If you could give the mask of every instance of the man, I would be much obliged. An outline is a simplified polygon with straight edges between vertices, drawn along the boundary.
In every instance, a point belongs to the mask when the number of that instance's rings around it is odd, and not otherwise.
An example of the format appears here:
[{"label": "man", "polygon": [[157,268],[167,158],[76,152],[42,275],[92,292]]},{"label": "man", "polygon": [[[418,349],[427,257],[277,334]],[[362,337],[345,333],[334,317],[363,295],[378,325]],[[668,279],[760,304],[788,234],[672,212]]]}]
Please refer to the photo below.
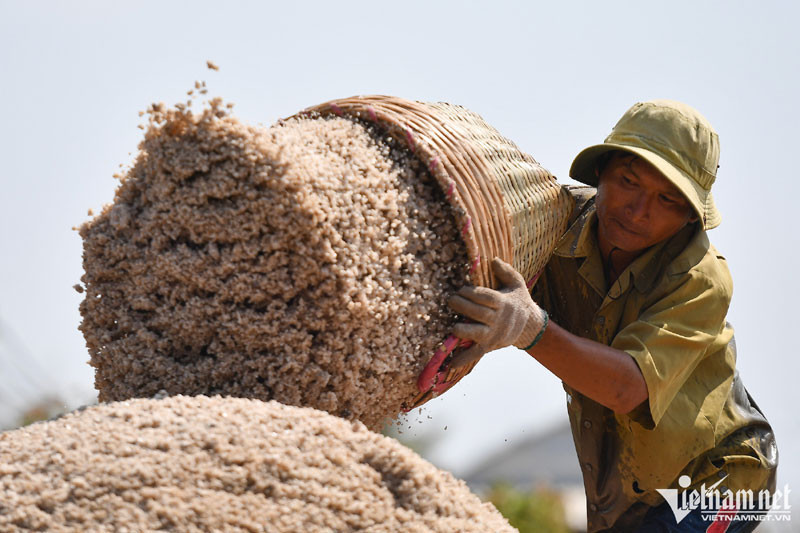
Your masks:
[{"label": "man", "polygon": [[[595,195],[577,203],[577,217],[559,243],[530,296],[523,278],[509,265],[495,258],[492,266],[502,288],[465,287],[449,301],[452,309],[476,322],[458,324],[453,333],[476,343],[454,358],[451,365],[457,367],[475,360],[485,353],[511,344],[526,351],[563,381],[573,436],[584,479],[589,531],[705,531],[709,526],[728,531],[751,530],[758,522],[740,521],[713,524],[697,510],[679,522],[657,489],[696,489],[713,487],[725,491],[774,489],[777,453],[771,427],[738,378],[733,330],[726,320],[733,283],[724,258],[709,243],[706,232],[721,222],[709,190],[716,177],[719,147],[717,134],[696,110],[676,102],[661,100],[636,104],[624,114],[604,143],[587,148],[577,156],[569,172],[574,179],[598,188]],[[753,510],[717,508],[725,516]]]}]

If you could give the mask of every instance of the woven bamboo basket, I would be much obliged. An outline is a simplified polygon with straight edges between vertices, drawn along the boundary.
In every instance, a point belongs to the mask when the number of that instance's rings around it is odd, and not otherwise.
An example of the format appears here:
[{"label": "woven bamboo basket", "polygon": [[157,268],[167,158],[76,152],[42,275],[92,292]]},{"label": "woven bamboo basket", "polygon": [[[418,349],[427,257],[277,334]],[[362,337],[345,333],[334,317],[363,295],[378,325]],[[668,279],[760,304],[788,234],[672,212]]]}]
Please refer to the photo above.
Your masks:
[{"label": "woven bamboo basket", "polygon": [[[376,123],[407,146],[427,167],[444,192],[461,232],[470,262],[468,279],[475,285],[497,288],[490,266],[491,259],[498,257],[513,265],[532,286],[566,228],[573,204],[570,194],[558,184],[550,173],[476,114],[463,107],[446,103],[423,103],[390,96],[359,96],[335,100],[305,109],[296,116],[320,116],[333,115],[351,117]],[[449,371],[446,364],[452,351],[470,344],[450,335],[439,347],[421,375],[418,384],[420,392],[412,408],[443,392],[469,372],[472,366]]]}]

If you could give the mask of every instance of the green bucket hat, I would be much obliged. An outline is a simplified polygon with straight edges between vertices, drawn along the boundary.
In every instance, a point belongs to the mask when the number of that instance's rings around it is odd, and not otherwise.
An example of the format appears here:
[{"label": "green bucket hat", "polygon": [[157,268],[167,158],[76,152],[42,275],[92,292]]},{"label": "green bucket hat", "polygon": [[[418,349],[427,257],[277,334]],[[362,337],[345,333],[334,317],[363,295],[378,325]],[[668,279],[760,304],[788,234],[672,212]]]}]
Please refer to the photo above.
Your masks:
[{"label": "green bucket hat", "polygon": [[719,157],[719,143],[718,136],[706,119],[696,110],[685,104],[668,100],[654,100],[636,104],[625,113],[602,144],[591,146],[580,152],[573,162],[570,171],[570,176],[578,181],[593,186],[597,186],[596,161],[603,154],[613,150],[620,150],[635,154],[650,163],[677,187],[690,202],[706,230],[719,226],[721,217],[713,202],[711,187],[715,180]]}]

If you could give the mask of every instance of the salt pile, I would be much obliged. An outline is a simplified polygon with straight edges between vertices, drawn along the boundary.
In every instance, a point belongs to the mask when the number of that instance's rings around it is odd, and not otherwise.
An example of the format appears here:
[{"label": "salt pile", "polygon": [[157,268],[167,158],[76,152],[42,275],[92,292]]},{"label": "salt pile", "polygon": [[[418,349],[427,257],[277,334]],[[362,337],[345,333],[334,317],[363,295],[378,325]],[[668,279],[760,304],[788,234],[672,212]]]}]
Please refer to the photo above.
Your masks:
[{"label": "salt pile", "polygon": [[113,203],[79,230],[84,241],[85,298],[81,305],[82,325],[101,402],[152,396],[162,389],[171,394],[231,395],[317,408],[379,428],[383,420],[398,413],[416,394],[415,379],[453,323],[445,304],[448,294],[465,283],[467,257],[443,194],[426,170],[407,150],[373,127],[343,118],[292,120],[268,129],[245,125],[227,113],[218,99],[207,110],[193,114],[185,106],[167,110],[162,104],[151,108],[150,123],[133,168],[122,178]]},{"label": "salt pile", "polygon": [[367,430],[361,423],[347,421],[316,410],[248,399],[174,396],[166,399],[142,399],[90,407],[55,420],[0,434],[0,530],[95,531],[234,531],[283,533],[367,531],[372,532],[507,532],[514,531],[491,504],[480,502],[463,483],[425,461],[395,441]]}]

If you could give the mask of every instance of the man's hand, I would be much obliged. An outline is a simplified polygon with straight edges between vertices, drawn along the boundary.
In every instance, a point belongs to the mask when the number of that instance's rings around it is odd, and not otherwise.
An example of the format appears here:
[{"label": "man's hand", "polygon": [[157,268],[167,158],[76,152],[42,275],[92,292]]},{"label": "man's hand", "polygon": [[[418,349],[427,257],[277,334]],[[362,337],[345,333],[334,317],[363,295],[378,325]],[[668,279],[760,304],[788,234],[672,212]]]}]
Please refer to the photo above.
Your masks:
[{"label": "man's hand", "polygon": [[457,368],[475,361],[488,352],[511,345],[521,348],[529,346],[545,327],[546,313],[532,300],[524,279],[512,266],[496,257],[492,262],[492,269],[501,286],[499,290],[482,287],[464,287],[447,301],[451,309],[477,322],[475,323],[457,323],[452,331],[457,337],[473,340],[475,344],[453,358],[450,364],[451,368]]}]

